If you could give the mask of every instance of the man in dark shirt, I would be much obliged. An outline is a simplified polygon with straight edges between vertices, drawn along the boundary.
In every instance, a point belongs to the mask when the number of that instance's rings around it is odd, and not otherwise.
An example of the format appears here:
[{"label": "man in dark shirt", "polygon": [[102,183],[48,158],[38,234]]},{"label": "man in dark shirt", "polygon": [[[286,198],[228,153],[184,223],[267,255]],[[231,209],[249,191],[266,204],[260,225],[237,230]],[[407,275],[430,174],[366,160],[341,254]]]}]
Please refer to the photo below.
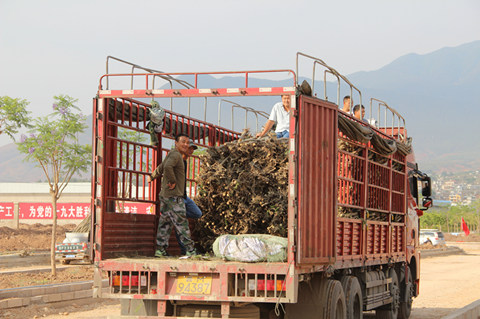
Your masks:
[{"label": "man in dark shirt", "polygon": [[[194,243],[191,237],[186,216],[185,199],[186,191],[185,165],[183,155],[187,152],[189,145],[189,139],[187,135],[183,134],[178,134],[175,140],[175,149],[171,150],[162,163],[163,167],[163,176],[160,194],[160,205],[161,215],[159,221],[157,235],[157,249],[155,253],[155,257],[167,256],[166,251],[168,247],[168,241],[173,227],[179,236],[180,241],[186,249],[186,256],[195,255]],[[152,179],[160,176],[152,174]],[[154,173],[157,172],[157,168]]]}]

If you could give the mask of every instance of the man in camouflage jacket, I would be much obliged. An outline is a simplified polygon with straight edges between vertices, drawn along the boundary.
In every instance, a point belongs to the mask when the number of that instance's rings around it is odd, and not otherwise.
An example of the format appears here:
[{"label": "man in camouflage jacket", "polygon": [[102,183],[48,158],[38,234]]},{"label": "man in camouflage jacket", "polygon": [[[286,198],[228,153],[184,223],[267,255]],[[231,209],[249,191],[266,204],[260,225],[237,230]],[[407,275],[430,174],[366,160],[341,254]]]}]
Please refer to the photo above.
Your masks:
[{"label": "man in camouflage jacket", "polygon": [[[163,167],[163,175],[160,196],[160,205],[161,215],[159,221],[157,235],[157,249],[155,253],[155,257],[167,256],[166,250],[168,247],[168,243],[173,226],[178,234],[181,242],[185,247],[187,256],[195,255],[194,243],[191,237],[186,216],[185,199],[185,189],[186,185],[185,166],[182,155],[187,152],[189,145],[189,139],[187,135],[183,134],[178,134],[175,140],[175,149],[170,151],[162,163]],[[160,175],[154,172],[151,177],[152,180]]]}]

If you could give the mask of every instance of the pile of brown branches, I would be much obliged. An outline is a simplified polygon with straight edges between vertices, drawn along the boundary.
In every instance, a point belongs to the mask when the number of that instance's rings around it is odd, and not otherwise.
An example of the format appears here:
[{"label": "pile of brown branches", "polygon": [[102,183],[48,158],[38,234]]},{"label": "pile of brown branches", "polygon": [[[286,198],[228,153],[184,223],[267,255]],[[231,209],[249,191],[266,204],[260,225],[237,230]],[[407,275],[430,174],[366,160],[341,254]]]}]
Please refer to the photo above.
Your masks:
[{"label": "pile of brown branches", "polygon": [[194,199],[204,214],[196,225],[194,232],[196,240],[200,247],[206,251],[210,251],[213,241],[219,236],[225,234],[266,234],[287,237],[288,165],[288,139],[278,139],[273,135],[258,139],[246,133],[239,140],[227,143],[218,147],[210,148],[201,157],[201,173],[198,179],[198,194]]}]

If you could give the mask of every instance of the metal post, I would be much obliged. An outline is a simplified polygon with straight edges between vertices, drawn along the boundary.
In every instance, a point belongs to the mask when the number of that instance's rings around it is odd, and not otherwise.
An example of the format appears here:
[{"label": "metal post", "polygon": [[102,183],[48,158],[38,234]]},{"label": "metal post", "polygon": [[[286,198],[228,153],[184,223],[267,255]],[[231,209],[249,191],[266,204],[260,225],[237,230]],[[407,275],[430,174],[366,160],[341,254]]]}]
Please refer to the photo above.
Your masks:
[{"label": "metal post", "polygon": [[14,223],[15,229],[19,229],[19,218],[20,220],[19,211],[19,204],[18,202],[14,202]]}]

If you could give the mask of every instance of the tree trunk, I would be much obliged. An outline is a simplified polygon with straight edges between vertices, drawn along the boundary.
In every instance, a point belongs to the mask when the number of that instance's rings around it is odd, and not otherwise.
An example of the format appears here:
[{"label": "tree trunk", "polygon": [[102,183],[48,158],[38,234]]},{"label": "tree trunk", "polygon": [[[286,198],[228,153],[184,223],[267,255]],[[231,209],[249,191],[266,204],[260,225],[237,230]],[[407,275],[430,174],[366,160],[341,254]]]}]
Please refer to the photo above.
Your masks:
[{"label": "tree trunk", "polygon": [[446,215],[447,229],[447,233],[450,233],[450,227],[449,223],[448,214]]},{"label": "tree trunk", "polygon": [[52,227],[51,248],[51,272],[52,276],[56,277],[56,269],[55,252],[56,236],[57,216],[57,198],[56,194],[52,193],[52,208],[53,220]]}]

